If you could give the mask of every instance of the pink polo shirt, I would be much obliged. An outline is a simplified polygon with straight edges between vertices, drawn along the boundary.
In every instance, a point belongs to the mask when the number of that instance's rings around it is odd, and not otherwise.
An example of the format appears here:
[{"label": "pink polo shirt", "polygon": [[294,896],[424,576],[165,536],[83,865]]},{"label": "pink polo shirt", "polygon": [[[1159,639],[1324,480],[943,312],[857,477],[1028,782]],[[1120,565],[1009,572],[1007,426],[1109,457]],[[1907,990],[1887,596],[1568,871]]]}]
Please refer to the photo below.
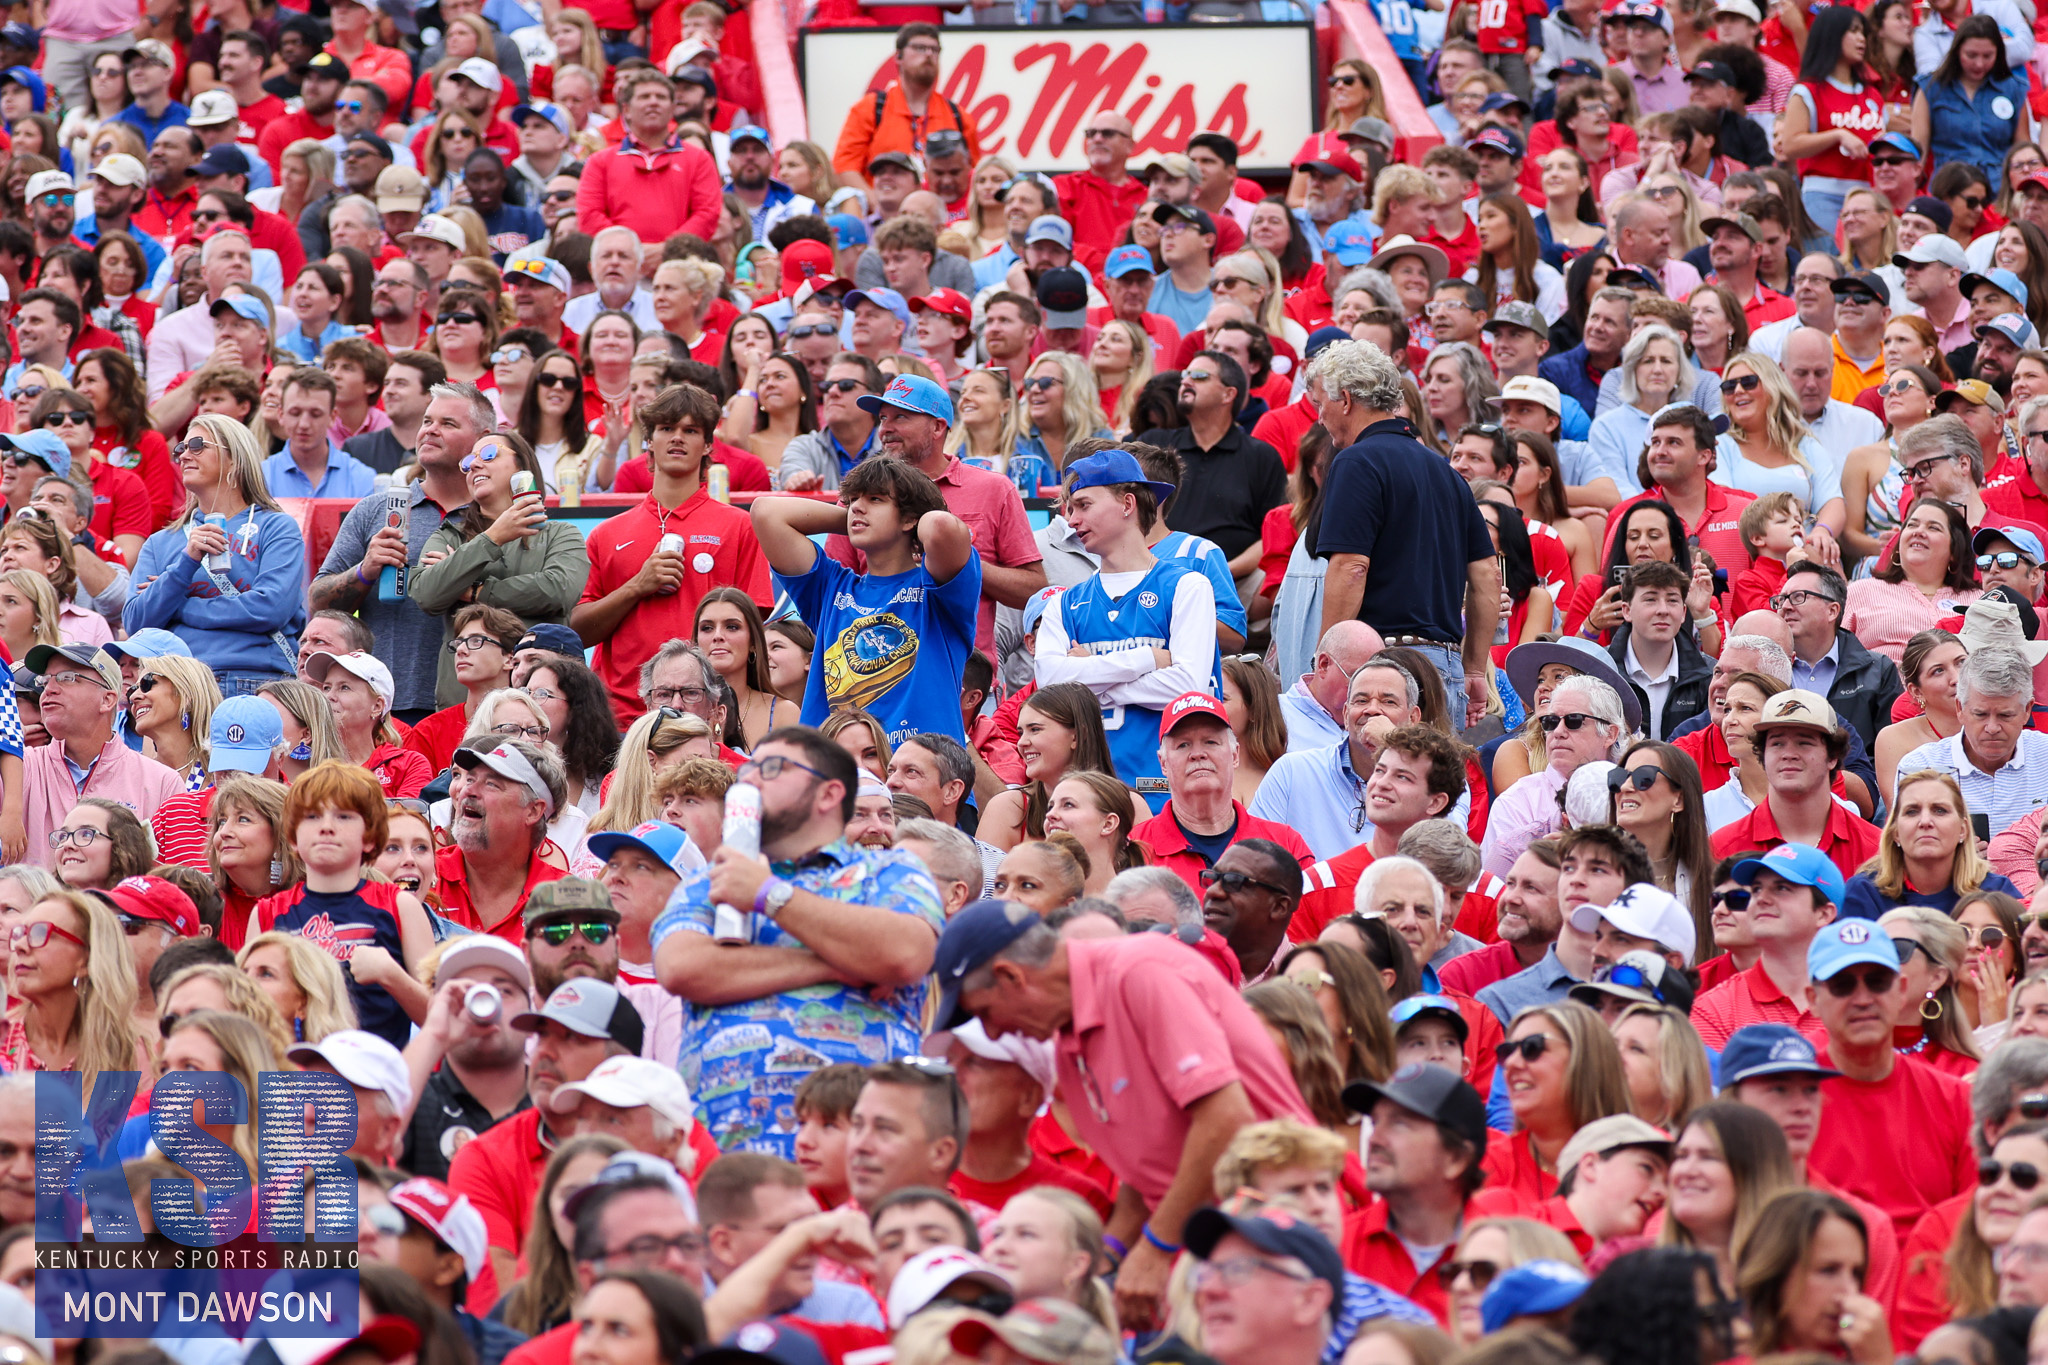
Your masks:
[{"label": "pink polo shirt", "polygon": [[1188,1107],[1234,1081],[1242,1083],[1257,1120],[1289,1116],[1311,1125],[1315,1122],[1297,1089],[1288,1066],[1258,1017],[1203,956],[1169,937],[1148,934],[1119,939],[1070,941],[1067,946],[1072,993],[1072,1019],[1055,1040],[1060,1092],[1069,1098],[1076,1135],[1152,1205],[1164,1196],[1177,1175],[1179,1157],[1190,1129]]},{"label": "pink polo shirt", "polygon": [[46,869],[54,866],[54,852],[47,838],[79,800],[87,796],[111,799],[133,810],[139,820],[149,823],[162,802],[184,790],[183,780],[170,768],[131,749],[118,737],[108,741],[80,786],[73,778],[61,741],[26,750],[24,758],[25,821],[29,861]]}]

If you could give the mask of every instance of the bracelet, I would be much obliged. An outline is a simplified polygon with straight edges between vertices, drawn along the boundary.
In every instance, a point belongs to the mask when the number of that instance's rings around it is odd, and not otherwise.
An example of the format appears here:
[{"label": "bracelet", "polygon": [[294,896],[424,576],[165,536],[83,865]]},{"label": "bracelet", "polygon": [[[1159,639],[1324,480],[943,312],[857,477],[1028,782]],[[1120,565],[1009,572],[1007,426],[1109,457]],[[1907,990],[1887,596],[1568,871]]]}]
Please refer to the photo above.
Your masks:
[{"label": "bracelet", "polygon": [[365,587],[370,586],[370,581],[363,576],[362,565],[360,564],[354,569],[354,576],[361,585]]},{"label": "bracelet", "polygon": [[1106,1249],[1111,1252],[1115,1259],[1120,1262],[1128,1257],[1129,1247],[1119,1239],[1104,1232],[1103,1242]]},{"label": "bracelet", "polygon": [[1157,1249],[1169,1255],[1177,1254],[1182,1250],[1181,1246],[1168,1243],[1159,1238],[1152,1230],[1147,1222],[1141,1229],[1144,1239]]},{"label": "bracelet", "polygon": [[759,394],[756,390],[743,388],[735,391],[734,397],[744,397],[758,401]]},{"label": "bracelet", "polygon": [[1718,623],[1718,617],[1711,612],[1704,615],[1691,618],[1691,623],[1696,629],[1703,630]]}]

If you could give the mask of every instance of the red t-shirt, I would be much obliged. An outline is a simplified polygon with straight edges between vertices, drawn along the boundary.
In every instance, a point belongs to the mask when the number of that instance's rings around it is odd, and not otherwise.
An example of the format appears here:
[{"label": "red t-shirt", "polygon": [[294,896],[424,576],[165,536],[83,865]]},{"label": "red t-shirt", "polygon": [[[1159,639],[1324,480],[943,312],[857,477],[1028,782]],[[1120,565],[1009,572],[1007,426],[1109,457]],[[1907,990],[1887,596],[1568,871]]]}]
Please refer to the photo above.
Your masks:
[{"label": "red t-shirt", "polygon": [[1829,1182],[1887,1211],[1900,1238],[1908,1237],[1914,1225],[1935,1206],[1976,1186],[1977,1157],[1971,1139],[1970,1085],[1907,1056],[1899,1056],[1889,1077],[1873,1084],[1841,1076],[1823,1082],[1824,1107],[1808,1166]]},{"label": "red t-shirt", "polygon": [[467,733],[467,718],[463,702],[424,717],[406,737],[402,747],[424,757],[436,775],[448,768],[454,753]]},{"label": "red t-shirt", "polygon": [[1050,1185],[1065,1189],[1086,1199],[1099,1215],[1107,1219],[1113,1204],[1108,1193],[1096,1182],[1061,1165],[1033,1150],[1029,1165],[1016,1176],[1003,1182],[986,1182],[972,1178],[963,1170],[955,1170],[947,1187],[964,1201],[982,1204],[999,1212],[1011,1198],[1040,1185]]},{"label": "red t-shirt", "polygon": [[141,480],[148,494],[152,512],[152,531],[161,529],[182,512],[186,502],[186,491],[178,474],[171,464],[168,441],[160,432],[144,429],[132,450],[122,440],[119,432],[111,427],[102,427],[95,430],[92,448],[104,457],[104,462],[133,473]]},{"label": "red t-shirt", "polygon": [[155,529],[151,499],[147,487],[137,475],[103,461],[93,461],[89,476],[93,492],[93,509],[90,525],[96,538],[106,541],[122,535],[137,535],[146,539]]},{"label": "red t-shirt", "polygon": [[580,602],[598,602],[630,580],[657,550],[663,536],[674,533],[685,538],[683,582],[675,594],[641,599],[597,648],[592,666],[609,687],[621,725],[639,717],[644,708],[639,695],[639,666],[671,638],[691,639],[696,605],[710,588],[723,585],[740,586],[765,612],[773,603],[767,565],[746,512],[715,501],[701,488],[674,509],[664,509],[652,496],[594,528],[588,544],[591,569]]},{"label": "red t-shirt", "polygon": [[1951,1320],[1955,1313],[1947,1289],[1948,1274],[1945,1258],[1959,1224],[1971,1208],[1973,1196],[1965,1192],[1934,1206],[1915,1223],[1902,1248],[1902,1268],[1890,1320],[1896,1346],[1903,1351],[1914,1351],[1929,1332]]}]

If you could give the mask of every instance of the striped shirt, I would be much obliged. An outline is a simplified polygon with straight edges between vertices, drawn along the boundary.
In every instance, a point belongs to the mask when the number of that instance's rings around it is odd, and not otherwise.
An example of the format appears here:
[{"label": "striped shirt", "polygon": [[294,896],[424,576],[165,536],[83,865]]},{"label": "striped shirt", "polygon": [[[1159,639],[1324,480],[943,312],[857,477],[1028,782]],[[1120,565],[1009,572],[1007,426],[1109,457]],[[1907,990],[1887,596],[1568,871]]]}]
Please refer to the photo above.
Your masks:
[{"label": "striped shirt", "polygon": [[2032,730],[2022,732],[2012,758],[1991,773],[1982,772],[1966,754],[1961,733],[1926,744],[1910,752],[1901,761],[1897,772],[1904,774],[1926,769],[1945,771],[1955,776],[1972,813],[1989,815],[1991,829],[2002,830],[2048,804],[2048,736]]}]

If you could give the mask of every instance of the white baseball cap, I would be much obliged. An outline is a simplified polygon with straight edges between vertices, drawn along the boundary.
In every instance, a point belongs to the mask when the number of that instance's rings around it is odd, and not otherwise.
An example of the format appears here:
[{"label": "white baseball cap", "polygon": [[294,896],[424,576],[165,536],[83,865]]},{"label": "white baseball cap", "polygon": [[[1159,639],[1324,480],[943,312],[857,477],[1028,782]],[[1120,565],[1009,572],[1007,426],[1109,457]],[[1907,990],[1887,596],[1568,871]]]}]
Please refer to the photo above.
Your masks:
[{"label": "white baseball cap", "polygon": [[1650,883],[1636,883],[1628,887],[1607,907],[1583,905],[1572,911],[1571,926],[1582,933],[1591,933],[1603,919],[1621,932],[1653,942],[1682,954],[1686,964],[1691,965],[1696,945],[1696,928],[1690,911],[1670,893]]},{"label": "white baseball cap", "polygon": [[141,161],[127,153],[112,153],[100,159],[89,174],[112,185],[130,187],[142,186],[147,183],[147,172]]},{"label": "white baseball cap", "polygon": [[24,193],[24,201],[31,202],[44,193],[55,191],[75,191],[76,186],[71,176],[62,170],[52,169],[39,172],[31,176],[27,182]]},{"label": "white baseball cap", "polygon": [[1031,1038],[1013,1031],[1005,1034],[1000,1040],[990,1040],[979,1018],[974,1018],[957,1028],[932,1034],[926,1041],[925,1055],[944,1058],[950,1042],[957,1040],[973,1054],[988,1060],[1013,1064],[1021,1068],[1051,1094],[1056,1084],[1054,1053],[1051,1042]]},{"label": "white baseball cap", "polygon": [[1760,25],[1763,21],[1762,11],[1754,0],[1719,0],[1713,11],[1716,15],[1723,13],[1731,13],[1747,19],[1753,23]]},{"label": "white baseball cap", "polygon": [[503,971],[530,992],[532,985],[530,966],[523,952],[494,934],[472,933],[453,940],[441,955],[435,974],[437,983],[454,979],[463,972],[484,967],[493,967]]},{"label": "white baseball cap", "polygon": [[381,1092],[387,1096],[402,1116],[411,1107],[413,1094],[407,1066],[398,1050],[382,1037],[360,1030],[341,1030],[327,1035],[317,1043],[304,1043],[293,1046],[286,1056],[293,1062],[323,1061],[354,1087]]},{"label": "white baseball cap", "polygon": [[495,94],[502,89],[503,75],[495,64],[481,57],[472,57],[461,62],[450,74],[465,78]]},{"label": "white baseball cap", "polygon": [[402,244],[411,239],[422,238],[439,242],[458,251],[467,251],[467,239],[461,227],[451,219],[438,214],[428,214],[420,218],[413,229],[399,235],[397,240]]},{"label": "white baseball cap", "polygon": [[378,696],[388,704],[395,697],[395,682],[387,665],[373,655],[360,650],[338,655],[323,650],[309,656],[305,667],[307,675],[315,682],[324,681],[332,668],[337,667],[371,686]]},{"label": "white baseball cap", "polygon": [[224,88],[215,88],[203,92],[193,99],[186,121],[191,126],[198,127],[219,125],[240,120],[240,111],[233,95]]},{"label": "white baseball cap", "polygon": [[674,1067],[636,1056],[617,1056],[600,1063],[584,1080],[565,1084],[555,1090],[547,1103],[552,1112],[566,1114],[579,1107],[583,1095],[618,1109],[648,1107],[681,1129],[687,1128],[693,1119],[693,1105],[686,1085]]},{"label": "white baseball cap", "polygon": [[469,1279],[474,1282],[487,1266],[488,1234],[482,1217],[466,1196],[455,1193],[439,1180],[421,1177],[403,1181],[388,1192],[390,1202],[422,1224],[450,1249],[461,1256]]},{"label": "white baseball cap", "polygon": [[698,56],[706,54],[716,54],[717,50],[700,39],[687,38],[677,44],[671,51],[665,64],[665,74],[673,76],[684,66]]},{"label": "white baseball cap", "polygon": [[1491,407],[1500,408],[1507,401],[1516,400],[1534,402],[1553,414],[1561,415],[1561,398],[1559,389],[1553,382],[1533,376],[1511,377],[1497,395],[1486,400]]},{"label": "white baseball cap", "polygon": [[913,1257],[902,1266],[890,1287],[887,1304],[889,1326],[898,1330],[913,1316],[929,1305],[952,1285],[964,1279],[975,1279],[1000,1292],[1014,1294],[1016,1289],[1004,1273],[977,1254],[956,1246],[931,1247]]}]

